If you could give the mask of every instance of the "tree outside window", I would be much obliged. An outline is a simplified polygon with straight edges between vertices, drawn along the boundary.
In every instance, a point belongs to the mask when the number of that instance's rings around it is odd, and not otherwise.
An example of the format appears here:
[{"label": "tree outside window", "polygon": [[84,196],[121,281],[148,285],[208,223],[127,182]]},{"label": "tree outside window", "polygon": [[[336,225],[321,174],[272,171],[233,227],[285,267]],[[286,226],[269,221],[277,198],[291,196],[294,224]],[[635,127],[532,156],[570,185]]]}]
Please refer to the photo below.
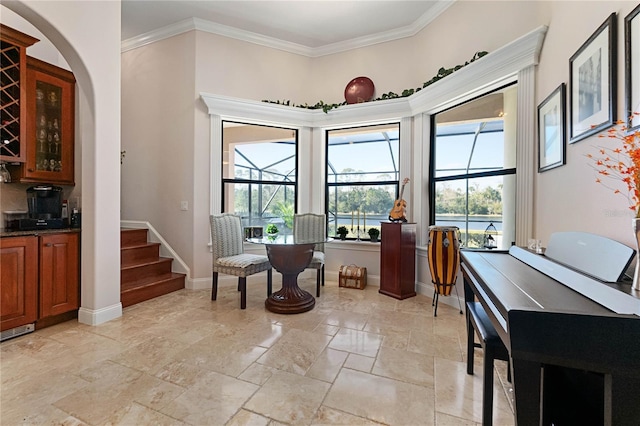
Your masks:
[{"label": "tree outside window", "polygon": [[380,222],[388,219],[388,215],[398,194],[399,123],[327,131],[327,171],[326,206],[329,235],[336,236],[336,229],[340,226],[346,226],[349,231],[347,238],[354,239],[369,239],[367,232],[371,227],[380,229]]},{"label": "tree outside window", "polygon": [[485,231],[491,223],[497,229],[497,248],[508,249],[515,237],[515,187],[516,183],[515,152],[515,106],[516,86],[512,85],[434,116],[435,134],[432,145],[431,189],[432,223],[438,226],[456,226],[460,229],[463,248],[484,248],[484,236]]}]

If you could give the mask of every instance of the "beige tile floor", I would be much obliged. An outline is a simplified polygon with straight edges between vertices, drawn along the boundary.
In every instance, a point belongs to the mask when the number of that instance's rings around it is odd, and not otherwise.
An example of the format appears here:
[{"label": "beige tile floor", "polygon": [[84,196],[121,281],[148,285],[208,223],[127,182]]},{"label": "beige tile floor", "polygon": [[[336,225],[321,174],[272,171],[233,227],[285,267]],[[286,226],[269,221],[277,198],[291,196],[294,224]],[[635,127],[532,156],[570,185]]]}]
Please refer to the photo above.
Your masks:
[{"label": "beige tile floor", "polygon": [[[39,424],[88,425],[281,425],[479,425],[481,421],[482,349],[476,349],[476,375],[466,375],[466,344],[464,316],[442,302],[434,319],[430,298],[422,295],[400,301],[380,294],[374,285],[363,290],[339,288],[336,282],[327,282],[312,312],[294,315],[278,315],[264,310],[265,285],[250,283],[246,310],[239,310],[239,295],[234,285],[220,288],[217,302],[210,301],[210,292],[183,290],[124,309],[123,317],[98,326],[88,326],[71,321],[0,343],[1,388],[0,425]],[[506,379],[506,363],[497,361],[494,390],[494,425],[514,424],[510,397],[511,389]],[[314,294],[315,280],[301,278],[301,286]],[[275,290],[279,274],[274,272]]]}]

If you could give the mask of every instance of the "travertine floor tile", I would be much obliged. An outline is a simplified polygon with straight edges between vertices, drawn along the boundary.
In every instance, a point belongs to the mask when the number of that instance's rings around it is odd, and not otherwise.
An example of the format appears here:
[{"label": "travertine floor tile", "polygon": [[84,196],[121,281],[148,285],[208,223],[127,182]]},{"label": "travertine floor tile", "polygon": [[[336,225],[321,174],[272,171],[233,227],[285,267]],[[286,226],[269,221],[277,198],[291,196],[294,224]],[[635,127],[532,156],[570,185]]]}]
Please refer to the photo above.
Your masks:
[{"label": "travertine floor tile", "polygon": [[38,375],[28,376],[24,380],[16,382],[10,385],[2,385],[2,392],[0,396],[0,406],[4,412],[5,408],[21,406],[28,408],[30,403],[38,404],[45,403],[52,404],[60,398],[64,397],[86,387],[89,383],[85,380],[75,375],[73,371],[60,370],[54,369]]},{"label": "travertine floor tile", "polygon": [[329,347],[339,350],[358,354],[371,357],[375,357],[382,342],[383,337],[381,335],[350,329],[341,329],[331,341]]},{"label": "travertine floor tile", "polygon": [[316,415],[311,425],[314,426],[343,425],[374,426],[378,426],[383,424],[368,419],[356,416],[327,407],[321,406]]},{"label": "travertine floor tile", "polygon": [[367,322],[369,315],[367,314],[337,310],[332,310],[330,314],[326,316],[325,322],[326,324],[343,328],[348,328],[358,330],[362,330],[364,326]]},{"label": "travertine floor tile", "polygon": [[257,363],[253,363],[237,378],[262,386],[277,370],[277,369],[270,367]]},{"label": "travertine floor tile", "polygon": [[257,346],[249,346],[232,338],[222,339],[214,337],[208,337],[177,353],[175,358],[183,362],[197,367],[206,370],[214,371],[234,377],[239,375],[262,355],[268,349]]},{"label": "travertine floor tile", "polygon": [[183,343],[167,338],[155,336],[111,358],[114,361],[123,365],[153,374],[157,372],[166,364],[171,360],[173,356],[182,351],[185,345]]},{"label": "travertine floor tile", "polygon": [[246,409],[288,424],[309,424],[320,406],[331,384],[314,379],[283,371],[277,371],[256,393],[245,405]]},{"label": "travertine floor tile", "polygon": [[431,425],[435,423],[434,400],[434,393],[432,389],[370,374],[347,369],[342,369],[324,402],[325,406],[383,423],[393,425]]},{"label": "travertine floor tile", "polygon": [[[436,412],[436,424],[440,426],[481,426],[481,423],[478,423],[471,420],[465,419],[438,412]],[[502,426],[497,424],[496,424],[496,426]]]},{"label": "travertine floor tile", "polygon": [[159,411],[166,415],[192,425],[222,425],[232,418],[243,405],[257,390],[258,386],[214,372],[208,372],[198,377],[194,385]]},{"label": "travertine floor tile", "polygon": [[[482,369],[478,369],[474,375],[466,375],[466,363],[453,361],[441,358],[435,358],[436,389],[436,403],[437,411],[453,416],[478,422],[482,421]],[[494,393],[493,416],[494,424],[503,426],[514,425],[513,415],[502,386],[494,372]]]},{"label": "travertine floor tile", "polygon": [[[273,314],[264,308],[266,274],[259,274],[250,278],[247,310],[240,310],[236,281],[223,281],[216,301],[210,301],[210,290],[183,290],[123,309],[122,317],[94,327],[69,321],[0,343],[0,424],[12,426],[22,424],[97,425],[247,425],[251,426],[322,425],[480,426],[482,397],[482,350],[475,350],[476,375],[466,375],[466,321],[457,308],[441,303],[434,318],[430,298],[422,295],[400,301],[382,294],[372,285],[363,290],[339,288],[337,282],[327,281],[312,311],[294,315]],[[494,425],[513,426],[512,387],[506,380],[506,362],[496,361]],[[303,288],[315,295],[315,275],[300,280]],[[274,272],[274,289],[279,289],[280,275]]]},{"label": "travertine floor tile", "polygon": [[107,425],[142,425],[173,426],[184,425],[184,423],[176,419],[174,419],[154,410],[136,403],[133,403],[127,406],[127,409],[119,411],[111,418],[104,423]]},{"label": "travertine floor tile", "polygon": [[352,369],[359,371],[370,373],[376,359],[372,357],[369,357],[352,353],[350,353],[347,359],[344,364],[344,367]]},{"label": "travertine floor tile", "polygon": [[306,376],[332,383],[342,367],[346,359],[349,354],[347,352],[339,351],[330,348],[326,348],[317,358],[306,374]]},{"label": "travertine floor tile", "polygon": [[97,380],[82,389],[56,401],[53,405],[90,424],[101,424],[117,417],[123,407],[129,407],[134,402],[155,410],[163,407],[183,393],[185,389],[143,373],[138,377],[134,378],[130,377],[121,381],[117,381],[108,376]]},{"label": "travertine floor tile", "polygon": [[8,405],[2,404],[2,411],[0,419],[2,425],[46,425],[83,426],[88,424],[49,404],[36,401],[26,405],[18,405],[14,404]]},{"label": "travertine floor tile", "polygon": [[265,426],[270,423],[270,419],[248,411],[246,410],[241,410],[224,426]]},{"label": "travertine floor tile", "polygon": [[294,329],[288,332],[272,347],[262,356],[258,359],[258,363],[278,369],[302,375],[306,373],[330,341],[332,337],[321,334]]},{"label": "travertine floor tile", "polygon": [[[457,361],[462,361],[462,351],[460,341],[456,335],[452,336],[446,336],[429,332],[422,332],[413,330],[410,335],[407,350],[410,351]],[[466,349],[466,340],[463,341]]]},{"label": "travertine floor tile", "polygon": [[374,374],[424,386],[429,388],[433,388],[435,380],[434,379],[433,357],[432,356],[390,348],[381,348],[371,371]]}]

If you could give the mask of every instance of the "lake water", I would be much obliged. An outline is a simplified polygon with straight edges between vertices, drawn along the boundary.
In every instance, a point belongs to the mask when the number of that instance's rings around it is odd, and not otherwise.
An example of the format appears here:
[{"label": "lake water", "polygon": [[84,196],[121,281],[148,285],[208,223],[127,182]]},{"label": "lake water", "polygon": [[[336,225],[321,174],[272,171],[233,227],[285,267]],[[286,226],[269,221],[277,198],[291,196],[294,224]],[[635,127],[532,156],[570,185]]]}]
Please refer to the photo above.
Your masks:
[{"label": "lake water", "polygon": [[[483,216],[478,215],[470,217],[469,226],[469,231],[485,231],[491,222],[499,233],[502,231],[502,222],[496,221],[496,216]],[[444,215],[438,215],[436,218],[436,226],[456,226],[465,231],[465,226],[464,217],[461,221],[460,216]],[[366,220],[367,228],[371,226],[379,227],[381,222],[385,222],[389,220],[388,215],[367,215]],[[343,225],[351,229],[352,222],[351,215],[338,215],[338,226]],[[361,229],[364,225],[364,219],[361,215],[360,222]],[[353,227],[357,226],[357,216],[354,216]],[[334,223],[330,222],[329,227]]]}]

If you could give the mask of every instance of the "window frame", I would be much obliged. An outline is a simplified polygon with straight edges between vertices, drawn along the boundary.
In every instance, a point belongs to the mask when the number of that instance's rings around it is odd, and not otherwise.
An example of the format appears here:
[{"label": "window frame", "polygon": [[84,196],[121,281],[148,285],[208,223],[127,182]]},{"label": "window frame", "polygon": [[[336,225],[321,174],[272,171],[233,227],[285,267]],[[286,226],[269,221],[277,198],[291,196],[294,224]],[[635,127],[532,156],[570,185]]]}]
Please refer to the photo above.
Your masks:
[{"label": "window frame", "polygon": [[[430,129],[431,127],[429,149],[430,154],[429,163],[429,203],[431,207],[429,213],[429,225],[436,225],[436,185],[442,182],[468,180],[480,178],[513,175],[517,178],[517,167],[504,168],[495,170],[466,173],[436,177],[436,150],[437,128],[437,116],[440,114],[450,110],[470,103],[491,94],[519,84],[517,80],[508,84],[480,94],[470,99],[435,113],[430,116]],[[488,250],[485,248],[473,248],[471,249]],[[517,219],[514,225],[517,226]],[[470,154],[472,159],[473,153]],[[467,219],[464,223],[468,223]]]},{"label": "window frame", "polygon": [[[254,123],[250,121],[243,121],[223,119],[221,123],[221,157],[220,169],[221,187],[220,212],[226,212],[225,206],[227,197],[226,184],[234,184],[249,185],[249,200],[251,200],[251,185],[283,185],[287,187],[293,186],[294,190],[294,198],[293,202],[294,208],[294,215],[298,210],[298,175],[300,163],[299,148],[299,139],[300,141],[299,129],[292,127],[288,127],[280,125],[273,125],[258,123]],[[225,144],[224,137],[224,123],[234,123],[238,124],[280,129],[289,130],[293,131],[295,134],[294,138],[295,164],[294,180],[290,183],[281,181],[235,178],[224,178],[225,172],[223,165]],[[244,223],[245,218],[240,217],[244,227],[249,226]],[[249,203],[249,210],[251,207],[251,203]]]},{"label": "window frame", "polygon": [[[329,233],[330,214],[329,209],[331,188],[337,188],[347,186],[360,186],[364,187],[379,186],[394,186],[395,190],[395,194],[394,201],[398,199],[400,188],[400,169],[401,147],[401,122],[393,120],[388,122],[364,125],[357,125],[340,127],[336,128],[324,129],[325,151],[325,171],[324,175],[325,183],[325,188],[324,207],[327,223],[326,225],[327,233]],[[372,128],[386,125],[396,125],[398,132],[397,145],[398,143],[397,159],[395,159],[395,169],[392,173],[396,176],[396,180],[372,181],[342,182],[335,182],[331,183],[329,179],[329,151],[330,147],[329,140],[329,132]],[[357,241],[363,239],[356,237],[350,237],[345,240]],[[335,233],[331,237],[338,238],[339,236]],[[393,202],[389,209],[393,208]],[[365,175],[371,174],[366,171]],[[374,174],[380,172],[370,172]],[[338,176],[337,172],[333,175]],[[369,240],[369,237],[364,238]]]}]

